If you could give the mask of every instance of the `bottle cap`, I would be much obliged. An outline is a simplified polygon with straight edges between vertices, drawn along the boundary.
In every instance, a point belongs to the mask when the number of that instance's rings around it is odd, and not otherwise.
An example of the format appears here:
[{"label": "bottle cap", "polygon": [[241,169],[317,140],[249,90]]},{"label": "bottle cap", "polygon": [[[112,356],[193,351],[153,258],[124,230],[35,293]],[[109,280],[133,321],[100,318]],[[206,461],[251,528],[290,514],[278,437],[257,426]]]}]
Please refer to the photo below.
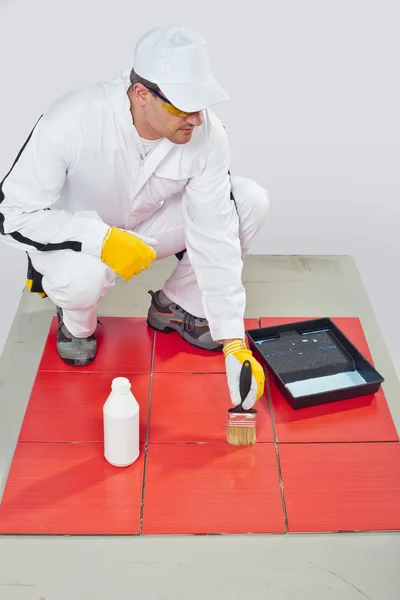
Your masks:
[{"label": "bottle cap", "polygon": [[131,384],[129,380],[127,378],[123,377],[118,377],[113,379],[112,384],[112,390],[118,393],[124,393],[128,392],[131,388]]}]

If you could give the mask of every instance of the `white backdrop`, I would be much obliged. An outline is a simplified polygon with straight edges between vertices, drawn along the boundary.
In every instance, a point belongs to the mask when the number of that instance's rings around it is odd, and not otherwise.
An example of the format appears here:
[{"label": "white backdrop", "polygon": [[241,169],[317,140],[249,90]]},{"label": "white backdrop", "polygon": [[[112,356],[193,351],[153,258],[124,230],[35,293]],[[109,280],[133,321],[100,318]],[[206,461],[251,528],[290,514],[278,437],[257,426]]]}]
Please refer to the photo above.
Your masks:
[{"label": "white backdrop", "polygon": [[[397,1],[339,0],[330,2],[322,0],[248,0],[242,4],[229,1],[153,0],[147,3],[130,0],[0,0],[0,181],[6,173],[41,113],[60,95],[72,87],[112,77],[131,65],[135,40],[146,30],[157,25],[178,24],[202,32],[209,44],[215,74],[233,99],[216,109],[230,133],[233,172],[257,179],[270,193],[271,213],[270,223],[253,248],[252,253],[293,254],[350,254],[355,257],[395,366],[400,375],[399,319],[400,293],[397,280],[399,270],[400,162],[399,6]],[[0,325],[0,353],[14,315],[25,278],[25,257],[0,241],[1,312]]]}]

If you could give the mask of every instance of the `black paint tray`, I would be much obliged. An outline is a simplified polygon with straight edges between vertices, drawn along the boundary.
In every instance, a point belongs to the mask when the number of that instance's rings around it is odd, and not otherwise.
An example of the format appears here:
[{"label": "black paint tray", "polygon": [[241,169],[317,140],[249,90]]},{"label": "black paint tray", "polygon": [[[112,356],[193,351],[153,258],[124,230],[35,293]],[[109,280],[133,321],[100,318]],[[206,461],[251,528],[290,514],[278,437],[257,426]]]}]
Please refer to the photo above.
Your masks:
[{"label": "black paint tray", "polygon": [[377,393],[384,379],[333,322],[329,317],[271,327],[250,330],[246,332],[252,349],[262,363],[271,370],[278,388],[294,409]]}]

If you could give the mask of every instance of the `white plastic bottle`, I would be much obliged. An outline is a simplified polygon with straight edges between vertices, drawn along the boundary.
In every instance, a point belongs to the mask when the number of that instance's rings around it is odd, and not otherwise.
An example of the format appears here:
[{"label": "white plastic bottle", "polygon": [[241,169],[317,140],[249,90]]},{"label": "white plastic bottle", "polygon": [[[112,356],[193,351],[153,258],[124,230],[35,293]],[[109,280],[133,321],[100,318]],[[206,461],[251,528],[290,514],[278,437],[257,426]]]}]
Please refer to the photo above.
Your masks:
[{"label": "white plastic bottle", "polygon": [[121,377],[113,378],[112,385],[112,390],[108,398],[103,407],[104,433],[104,455],[107,461],[112,465],[118,467],[125,467],[135,462],[139,455],[139,405],[131,391],[131,383],[127,378]]}]

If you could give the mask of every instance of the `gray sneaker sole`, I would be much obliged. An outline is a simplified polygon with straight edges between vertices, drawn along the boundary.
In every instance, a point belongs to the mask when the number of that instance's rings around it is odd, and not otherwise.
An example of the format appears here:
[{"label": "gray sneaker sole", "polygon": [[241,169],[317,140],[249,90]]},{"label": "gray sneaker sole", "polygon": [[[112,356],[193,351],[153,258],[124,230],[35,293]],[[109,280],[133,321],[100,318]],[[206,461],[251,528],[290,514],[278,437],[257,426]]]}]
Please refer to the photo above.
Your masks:
[{"label": "gray sneaker sole", "polygon": [[85,354],[81,356],[74,356],[72,359],[71,356],[65,355],[57,345],[57,350],[60,357],[66,364],[73,366],[85,366],[90,364],[96,359],[96,355],[89,357]]}]

